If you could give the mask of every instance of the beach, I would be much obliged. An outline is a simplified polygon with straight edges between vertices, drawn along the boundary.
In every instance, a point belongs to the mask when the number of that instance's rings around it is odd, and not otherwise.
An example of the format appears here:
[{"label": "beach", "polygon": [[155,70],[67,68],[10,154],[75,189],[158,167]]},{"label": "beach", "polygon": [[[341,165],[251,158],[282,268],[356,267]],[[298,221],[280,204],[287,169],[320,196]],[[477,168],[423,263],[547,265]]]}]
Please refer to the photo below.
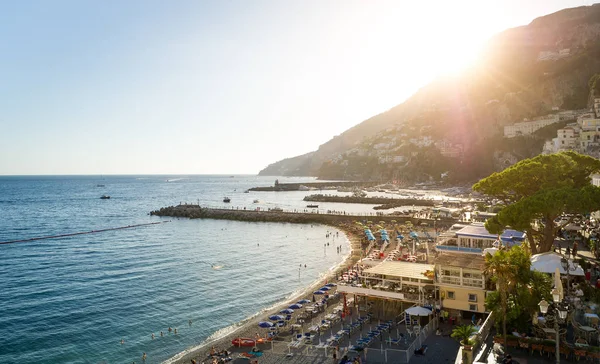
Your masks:
[{"label": "beach", "polygon": [[[271,309],[266,311],[262,311],[253,316],[249,319],[242,322],[238,328],[222,337],[212,340],[208,339],[204,342],[195,347],[189,349],[163,362],[165,364],[170,364],[191,363],[192,359],[198,363],[209,362],[209,357],[212,346],[219,350],[226,349],[230,351],[233,349],[232,340],[239,337],[254,338],[256,333],[260,331],[265,331],[258,328],[258,323],[265,320],[266,317],[277,313],[288,306],[292,303],[302,299],[312,300],[313,296],[313,292],[328,282],[335,281],[336,276],[353,265],[360,259],[361,253],[361,240],[362,228],[358,229],[348,223],[337,225],[332,227],[341,231],[346,237],[351,249],[345,260],[341,263],[333,270],[329,271],[326,275],[309,286],[302,292],[286,301],[282,302]],[[270,349],[270,345],[264,345],[266,350]],[[307,322],[302,325],[307,326],[311,324]]]}]

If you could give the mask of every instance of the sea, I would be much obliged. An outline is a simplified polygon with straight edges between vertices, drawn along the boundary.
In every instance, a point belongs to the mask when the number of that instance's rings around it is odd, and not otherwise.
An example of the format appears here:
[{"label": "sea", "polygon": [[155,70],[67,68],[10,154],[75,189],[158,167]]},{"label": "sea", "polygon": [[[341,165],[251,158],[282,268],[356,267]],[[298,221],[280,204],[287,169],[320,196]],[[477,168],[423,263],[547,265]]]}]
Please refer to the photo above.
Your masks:
[{"label": "sea", "polygon": [[[265,310],[290,299],[341,263],[350,251],[348,239],[330,226],[164,218],[148,215],[153,210],[183,202],[205,206],[247,209],[276,207],[288,210],[303,210],[307,205],[301,198],[315,191],[279,192],[244,192],[254,186],[272,186],[276,177],[238,176],[162,176],[0,176],[0,242],[102,230],[106,231],[47,239],[0,244],[0,363],[141,363],[142,352],[147,354],[147,364],[164,362],[185,351],[229,333],[246,320],[265,314]],[[321,209],[373,214],[372,205],[347,205],[330,203],[320,205]],[[279,178],[280,182],[309,183],[313,178]],[[224,196],[231,199],[229,205],[223,202]],[[100,199],[105,194],[111,199]]]}]

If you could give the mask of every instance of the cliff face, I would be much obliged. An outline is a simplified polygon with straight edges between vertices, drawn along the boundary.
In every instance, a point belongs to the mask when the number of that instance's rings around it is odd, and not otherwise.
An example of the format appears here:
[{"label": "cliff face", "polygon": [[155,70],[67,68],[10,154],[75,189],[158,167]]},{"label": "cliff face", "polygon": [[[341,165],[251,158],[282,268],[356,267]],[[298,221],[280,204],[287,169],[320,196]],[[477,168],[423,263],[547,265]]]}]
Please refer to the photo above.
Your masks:
[{"label": "cliff face", "polygon": [[[274,163],[261,171],[259,175],[318,176],[332,178],[360,178],[366,180],[369,176],[352,174],[340,166],[334,166],[341,161],[347,162],[347,156],[356,153],[365,156],[365,140],[373,139],[392,129],[402,129],[395,138],[393,149],[383,153],[383,157],[409,158],[410,162],[395,167],[421,163],[419,155],[408,155],[400,153],[407,139],[429,137],[434,145],[461,145],[463,156],[471,152],[495,152],[485,150],[486,139],[501,137],[504,125],[547,114],[556,109],[579,109],[587,107],[589,91],[587,83],[591,76],[600,72],[600,4],[563,10],[534,20],[529,25],[507,30],[491,38],[484,50],[479,66],[454,78],[440,78],[419,90],[405,102],[360,123],[320,146],[316,151]],[[453,164],[464,164],[464,157],[444,161],[452,171]],[[370,168],[370,177],[383,174]],[[380,150],[376,157],[381,161],[382,154]]]}]

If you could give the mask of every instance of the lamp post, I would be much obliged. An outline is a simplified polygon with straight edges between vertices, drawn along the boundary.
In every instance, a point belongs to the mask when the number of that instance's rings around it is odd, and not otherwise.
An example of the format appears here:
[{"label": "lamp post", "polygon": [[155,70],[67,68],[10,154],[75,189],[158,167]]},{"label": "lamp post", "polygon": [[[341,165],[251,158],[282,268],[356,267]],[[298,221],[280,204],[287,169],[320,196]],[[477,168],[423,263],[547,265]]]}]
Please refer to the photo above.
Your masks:
[{"label": "lamp post", "polygon": [[[566,319],[568,312],[568,307],[565,302],[561,299],[559,290],[555,288],[551,291],[554,303],[555,317],[554,331],[555,329],[555,342],[556,346],[555,350],[556,356],[556,363],[559,364],[560,362],[560,347],[559,326],[558,321],[559,319],[564,320]],[[539,307],[542,314],[546,314],[550,306],[549,303],[543,300],[539,303]]]}]

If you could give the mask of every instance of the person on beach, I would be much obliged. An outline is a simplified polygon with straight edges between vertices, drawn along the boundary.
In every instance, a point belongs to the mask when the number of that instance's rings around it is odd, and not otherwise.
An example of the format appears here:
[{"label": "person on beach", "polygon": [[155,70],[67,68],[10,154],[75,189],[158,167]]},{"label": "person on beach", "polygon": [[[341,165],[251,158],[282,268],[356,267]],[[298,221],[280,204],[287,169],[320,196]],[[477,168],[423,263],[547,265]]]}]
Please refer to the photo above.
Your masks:
[{"label": "person on beach", "polygon": [[333,363],[336,364],[337,364],[337,356],[338,348],[336,348],[338,347],[334,348],[332,356],[333,358]]}]

